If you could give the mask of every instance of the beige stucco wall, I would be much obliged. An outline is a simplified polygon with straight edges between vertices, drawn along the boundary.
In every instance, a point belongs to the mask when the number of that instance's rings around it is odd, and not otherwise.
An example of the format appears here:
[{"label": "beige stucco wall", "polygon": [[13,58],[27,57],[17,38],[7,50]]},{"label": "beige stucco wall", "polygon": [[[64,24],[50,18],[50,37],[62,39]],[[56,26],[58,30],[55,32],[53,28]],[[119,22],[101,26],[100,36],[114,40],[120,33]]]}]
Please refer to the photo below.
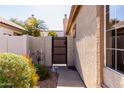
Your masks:
[{"label": "beige stucco wall", "polygon": [[45,37],[45,46],[46,60],[45,65],[48,66],[52,66],[52,37],[48,36],[49,37]]},{"label": "beige stucco wall", "polygon": [[8,34],[13,35],[13,30],[11,29],[6,28],[0,25],[0,35],[4,35],[4,33]]},{"label": "beige stucco wall", "polygon": [[37,50],[44,53],[45,51],[45,38],[43,37],[38,37],[28,36],[28,43],[27,41],[28,45],[28,48],[29,52],[32,51],[37,51]]},{"label": "beige stucco wall", "polygon": [[124,75],[107,67],[105,67],[104,70],[104,83],[107,87],[114,88],[124,88]]},{"label": "beige stucco wall", "polygon": [[21,36],[2,36],[4,35],[0,36],[0,44],[1,42],[0,49],[0,53],[13,53],[21,55],[28,54],[32,52],[36,52],[37,50],[44,54],[45,56],[44,61],[43,59],[43,64],[45,63],[46,66],[52,66],[52,53],[51,55],[52,51],[52,38],[50,37],[34,37],[25,35]]},{"label": "beige stucco wall", "polygon": [[77,17],[76,22],[76,30],[75,47],[75,53],[74,51],[75,56],[74,60],[75,64],[76,67],[81,76],[85,83],[87,87],[99,87],[99,85],[97,83],[97,73],[98,75],[97,70],[98,70],[97,67],[97,61],[98,63],[97,58],[97,33],[96,35],[97,29],[97,6],[83,6],[80,11]]},{"label": "beige stucco wall", "polygon": [[37,50],[44,54],[45,55],[45,59],[43,60],[43,64],[45,64],[47,66],[52,66],[52,53],[51,55],[52,51],[52,38],[48,36],[46,37],[36,37],[28,36],[27,46],[28,52],[28,53],[31,52],[36,52]]},{"label": "beige stucco wall", "polygon": [[0,36],[0,53],[4,53],[7,52],[7,44],[8,36]]},{"label": "beige stucco wall", "polygon": [[67,36],[67,65],[70,66],[74,66],[74,41],[73,37],[69,36]]},{"label": "beige stucco wall", "polygon": [[[27,52],[25,50],[26,45],[25,45],[26,43],[23,43],[25,40],[26,38],[22,36],[22,37],[18,37],[18,36],[10,36],[8,37],[8,51],[9,53],[15,53],[15,54],[25,54]],[[24,39],[25,38],[25,39]],[[24,40],[24,41],[23,41]]]},{"label": "beige stucco wall", "polygon": [[27,37],[23,36],[0,36],[0,44],[1,42],[0,49],[0,53],[6,53],[4,52],[19,54],[19,55],[22,54],[20,55],[25,54],[27,53],[27,48],[26,47],[27,43],[26,45]]}]

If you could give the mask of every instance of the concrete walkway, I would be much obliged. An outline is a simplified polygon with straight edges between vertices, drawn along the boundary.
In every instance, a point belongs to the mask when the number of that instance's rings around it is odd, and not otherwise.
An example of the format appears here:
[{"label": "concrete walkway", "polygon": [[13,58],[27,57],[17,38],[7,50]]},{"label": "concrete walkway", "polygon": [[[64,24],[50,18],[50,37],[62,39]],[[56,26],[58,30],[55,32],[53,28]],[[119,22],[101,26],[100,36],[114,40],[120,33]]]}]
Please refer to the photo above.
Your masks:
[{"label": "concrete walkway", "polygon": [[77,71],[69,69],[66,67],[57,67],[57,71],[59,74],[58,82],[57,87],[65,87],[63,88],[68,87],[66,88],[71,87],[77,87],[84,88],[85,87],[82,80],[81,79]]}]

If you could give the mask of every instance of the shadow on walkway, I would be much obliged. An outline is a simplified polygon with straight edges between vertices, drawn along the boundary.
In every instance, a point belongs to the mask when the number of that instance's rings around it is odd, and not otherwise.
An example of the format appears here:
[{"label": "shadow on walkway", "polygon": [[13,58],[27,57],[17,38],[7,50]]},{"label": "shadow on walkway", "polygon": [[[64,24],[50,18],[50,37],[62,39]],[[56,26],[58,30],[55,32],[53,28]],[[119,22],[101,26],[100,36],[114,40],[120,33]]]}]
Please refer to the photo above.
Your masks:
[{"label": "shadow on walkway", "polygon": [[57,87],[74,87],[85,88],[85,86],[79,75],[77,71],[69,69],[66,67],[56,67],[57,69],[57,73],[59,73],[59,75]]}]

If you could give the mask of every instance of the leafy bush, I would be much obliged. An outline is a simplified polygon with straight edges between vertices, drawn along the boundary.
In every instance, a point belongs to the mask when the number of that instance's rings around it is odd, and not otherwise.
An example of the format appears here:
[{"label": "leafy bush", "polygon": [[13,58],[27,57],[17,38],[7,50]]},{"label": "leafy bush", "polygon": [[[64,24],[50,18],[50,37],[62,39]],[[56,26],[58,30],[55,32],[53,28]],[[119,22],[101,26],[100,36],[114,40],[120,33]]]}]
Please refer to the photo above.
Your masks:
[{"label": "leafy bush", "polygon": [[52,31],[51,30],[48,34],[48,36],[57,37],[58,36],[56,32]]},{"label": "leafy bush", "polygon": [[33,87],[36,85],[37,85],[37,83],[39,79],[39,78],[38,74],[36,74],[36,69],[34,65],[32,63],[32,59],[27,55],[26,55],[22,57],[26,60],[24,61],[27,62],[31,70],[31,79],[30,86]]},{"label": "leafy bush", "polygon": [[37,76],[36,71],[34,67],[31,62],[32,61],[26,58],[26,57],[13,54],[9,53],[2,53],[4,54],[0,54],[0,87],[9,87],[22,88],[26,88],[33,87],[37,84],[38,78],[38,74]]},{"label": "leafy bush", "polygon": [[41,37],[40,32],[39,30],[34,30],[32,34],[34,37],[39,37],[40,35]]},{"label": "leafy bush", "polygon": [[40,64],[36,64],[35,66],[37,71],[36,71],[40,78],[40,80],[44,80],[48,78],[50,76],[49,71],[44,65]]}]

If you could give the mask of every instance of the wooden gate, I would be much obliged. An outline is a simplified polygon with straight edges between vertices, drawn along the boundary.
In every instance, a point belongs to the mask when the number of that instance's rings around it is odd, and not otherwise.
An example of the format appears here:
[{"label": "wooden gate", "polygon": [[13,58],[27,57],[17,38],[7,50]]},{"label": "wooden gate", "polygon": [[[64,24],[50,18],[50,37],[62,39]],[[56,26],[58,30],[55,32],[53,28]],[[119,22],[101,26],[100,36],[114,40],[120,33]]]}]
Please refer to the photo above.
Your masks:
[{"label": "wooden gate", "polygon": [[55,64],[66,64],[67,62],[67,38],[65,37],[53,37],[52,40],[52,63]]}]

